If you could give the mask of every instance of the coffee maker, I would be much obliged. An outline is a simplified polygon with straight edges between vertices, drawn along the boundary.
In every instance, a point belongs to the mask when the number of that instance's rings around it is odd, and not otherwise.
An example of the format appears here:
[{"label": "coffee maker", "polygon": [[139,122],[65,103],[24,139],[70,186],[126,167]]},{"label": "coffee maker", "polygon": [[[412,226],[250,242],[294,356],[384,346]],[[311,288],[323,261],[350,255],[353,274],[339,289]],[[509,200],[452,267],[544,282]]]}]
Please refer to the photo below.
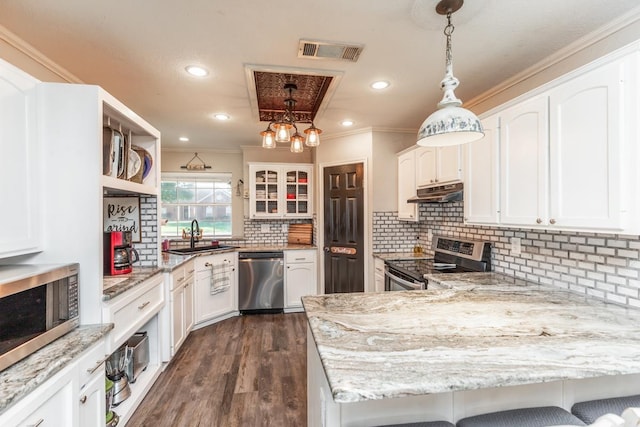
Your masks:
[{"label": "coffee maker", "polygon": [[132,233],[129,231],[113,231],[109,232],[105,232],[103,237],[104,267],[103,272],[105,276],[110,276],[124,274],[132,273],[132,264],[140,259],[138,253],[132,246]]}]

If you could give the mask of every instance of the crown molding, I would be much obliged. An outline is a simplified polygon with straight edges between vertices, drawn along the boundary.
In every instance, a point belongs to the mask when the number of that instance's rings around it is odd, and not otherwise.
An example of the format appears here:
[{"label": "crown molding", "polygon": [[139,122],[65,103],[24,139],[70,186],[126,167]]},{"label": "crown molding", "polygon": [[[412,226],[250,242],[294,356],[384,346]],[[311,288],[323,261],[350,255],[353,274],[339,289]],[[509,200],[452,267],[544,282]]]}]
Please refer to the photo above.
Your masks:
[{"label": "crown molding", "polygon": [[237,149],[217,149],[213,148],[191,147],[164,147],[164,145],[161,149],[162,152],[171,153],[192,153],[196,152],[203,153],[226,154],[241,154],[243,150]]},{"label": "crown molding", "polygon": [[79,78],[50,59],[39,51],[34,47],[23,40],[4,26],[0,25],[0,40],[2,40],[37,63],[61,78],[65,81],[71,83],[83,83],[83,81]]},{"label": "crown molding", "polygon": [[471,108],[482,103],[495,96],[525,81],[576,54],[601,41],[640,20],[640,7],[636,7],[627,13],[592,32],[582,37],[528,68],[499,84],[464,103],[464,108]]}]

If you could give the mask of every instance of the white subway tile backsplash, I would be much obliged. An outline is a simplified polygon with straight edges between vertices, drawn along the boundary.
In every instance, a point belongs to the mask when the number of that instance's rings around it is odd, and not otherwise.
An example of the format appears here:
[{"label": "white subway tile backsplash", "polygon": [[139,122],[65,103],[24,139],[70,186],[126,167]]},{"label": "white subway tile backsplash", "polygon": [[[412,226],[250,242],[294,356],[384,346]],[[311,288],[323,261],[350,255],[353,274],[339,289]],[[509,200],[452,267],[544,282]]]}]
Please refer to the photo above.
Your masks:
[{"label": "white subway tile backsplash", "polygon": [[[425,240],[428,234],[490,241],[493,247],[492,266],[494,271],[523,278],[536,283],[547,284],[603,300],[632,307],[640,307],[640,241],[637,236],[624,236],[612,234],[512,229],[486,226],[469,226],[463,223],[463,206],[462,202],[441,205],[423,204],[419,206],[420,222],[410,223],[397,220],[397,212],[375,212],[373,220],[374,240],[374,252],[412,251],[416,234],[420,236],[420,243],[427,250],[431,250],[431,241]],[[521,237],[522,254],[517,256],[511,254],[510,237]]]}]

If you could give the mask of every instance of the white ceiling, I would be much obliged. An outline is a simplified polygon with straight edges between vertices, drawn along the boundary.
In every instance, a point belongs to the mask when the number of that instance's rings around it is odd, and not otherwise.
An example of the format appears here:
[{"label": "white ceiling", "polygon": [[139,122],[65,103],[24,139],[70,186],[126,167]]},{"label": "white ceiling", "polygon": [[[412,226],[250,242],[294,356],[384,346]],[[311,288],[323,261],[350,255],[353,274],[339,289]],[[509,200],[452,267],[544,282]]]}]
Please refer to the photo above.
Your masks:
[{"label": "white ceiling", "polygon": [[[100,1],[74,0],[1,0],[0,5],[0,24],[86,83],[99,84],[160,130],[164,147],[237,149],[242,145],[260,145],[259,133],[267,124],[258,122],[252,109],[245,65],[330,71],[341,73],[338,86],[314,122],[328,136],[346,131],[339,123],[347,117],[355,121],[355,128],[374,127],[416,131],[440,99],[439,83],[444,73],[444,37],[442,32],[447,20],[434,11],[437,0],[183,0],[122,0]],[[639,4],[637,0],[468,0],[460,11],[453,15],[453,45],[454,73],[462,82],[456,93],[463,101],[471,99],[589,33],[630,12]],[[356,63],[297,58],[299,39],[308,39],[363,44],[365,49]],[[209,68],[211,75],[200,79],[185,74],[184,67],[195,63]],[[392,86],[376,93],[368,84],[378,79],[390,80]],[[226,122],[214,121],[212,114],[226,111],[232,118]],[[177,141],[183,134],[191,139],[187,144]]]}]

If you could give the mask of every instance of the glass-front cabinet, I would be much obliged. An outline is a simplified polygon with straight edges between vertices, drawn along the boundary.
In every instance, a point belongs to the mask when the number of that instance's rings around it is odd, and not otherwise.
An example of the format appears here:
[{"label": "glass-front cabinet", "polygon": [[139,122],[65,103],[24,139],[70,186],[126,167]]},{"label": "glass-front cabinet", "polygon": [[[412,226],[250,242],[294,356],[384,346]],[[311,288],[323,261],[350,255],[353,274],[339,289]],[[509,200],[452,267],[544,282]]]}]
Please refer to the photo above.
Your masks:
[{"label": "glass-front cabinet", "polygon": [[313,166],[309,164],[287,164],[249,163],[250,191],[249,197],[251,218],[312,218],[312,176]]}]

